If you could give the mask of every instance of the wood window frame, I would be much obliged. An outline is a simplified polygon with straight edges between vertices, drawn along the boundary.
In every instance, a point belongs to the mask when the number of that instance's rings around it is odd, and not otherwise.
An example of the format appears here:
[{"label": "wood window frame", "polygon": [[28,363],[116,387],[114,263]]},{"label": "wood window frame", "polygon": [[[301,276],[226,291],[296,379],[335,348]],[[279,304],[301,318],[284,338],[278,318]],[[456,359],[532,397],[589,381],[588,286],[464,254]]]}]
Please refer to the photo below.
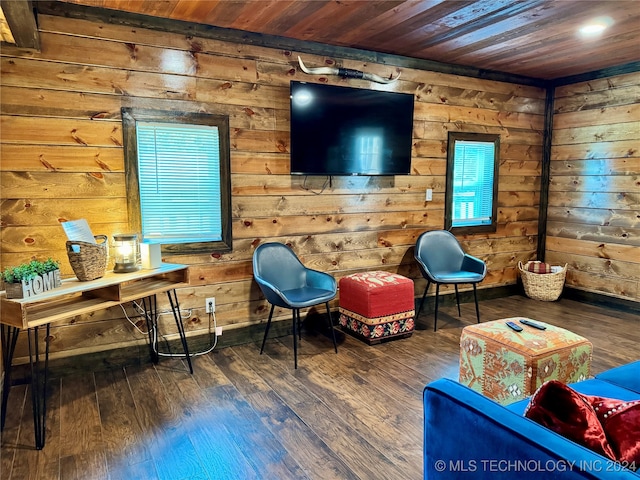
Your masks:
[{"label": "wood window frame", "polygon": [[232,250],[231,192],[230,169],[230,150],[229,121],[228,116],[202,113],[189,113],[128,107],[123,107],[121,110],[122,116],[127,203],[129,226],[133,232],[142,232],[140,202],[136,121],[215,126],[219,129],[220,167],[220,183],[222,231],[222,240],[217,241],[167,244],[162,244],[162,254],[190,254],[199,253],[226,252]]},{"label": "wood window frame", "polygon": [[[448,132],[447,160],[446,179],[445,206],[445,229],[450,231],[455,234],[467,234],[495,232],[497,229],[498,178],[500,159],[500,135],[496,134],[489,134],[462,132]],[[455,146],[456,141],[466,141],[494,143],[494,168],[492,192],[492,204],[491,223],[486,225],[463,226],[453,227],[453,206],[454,184]]]}]

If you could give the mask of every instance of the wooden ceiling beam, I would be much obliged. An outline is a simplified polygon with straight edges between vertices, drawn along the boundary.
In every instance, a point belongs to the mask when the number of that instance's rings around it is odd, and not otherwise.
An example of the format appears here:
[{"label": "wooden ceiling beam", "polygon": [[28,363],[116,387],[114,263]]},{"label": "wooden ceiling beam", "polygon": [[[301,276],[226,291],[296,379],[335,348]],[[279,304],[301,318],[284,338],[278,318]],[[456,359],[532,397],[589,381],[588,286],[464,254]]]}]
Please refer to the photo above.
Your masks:
[{"label": "wooden ceiling beam", "polygon": [[40,39],[34,9],[31,0],[0,0],[0,4],[7,24],[17,47],[40,51]]}]

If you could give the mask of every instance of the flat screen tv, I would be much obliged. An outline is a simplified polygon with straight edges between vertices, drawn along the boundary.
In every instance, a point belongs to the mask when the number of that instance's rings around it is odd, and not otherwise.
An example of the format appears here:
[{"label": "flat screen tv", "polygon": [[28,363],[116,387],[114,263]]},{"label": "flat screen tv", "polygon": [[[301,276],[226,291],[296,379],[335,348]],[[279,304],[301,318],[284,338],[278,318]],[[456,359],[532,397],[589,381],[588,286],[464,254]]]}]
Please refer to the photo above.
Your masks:
[{"label": "flat screen tv", "polygon": [[356,88],[293,81],[290,85],[291,127],[291,175],[405,175],[410,173],[411,165],[414,98],[413,94],[369,90]]}]

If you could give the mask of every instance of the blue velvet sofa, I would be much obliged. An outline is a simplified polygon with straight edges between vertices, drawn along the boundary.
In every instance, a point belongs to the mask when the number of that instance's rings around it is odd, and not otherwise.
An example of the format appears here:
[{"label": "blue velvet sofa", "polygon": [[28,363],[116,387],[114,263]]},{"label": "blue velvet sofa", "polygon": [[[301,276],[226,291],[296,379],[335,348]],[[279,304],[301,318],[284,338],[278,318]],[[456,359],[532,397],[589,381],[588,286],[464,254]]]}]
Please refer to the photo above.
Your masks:
[{"label": "blue velvet sofa", "polygon": [[[640,469],[634,472],[576,443],[561,436],[523,416],[528,400],[524,400],[505,407],[459,383],[449,379],[440,379],[427,385],[423,391],[424,413],[424,479],[507,479],[511,480],[536,479],[640,479]],[[592,379],[572,384],[572,388],[581,393],[630,401],[640,399],[640,360],[605,372]]]}]

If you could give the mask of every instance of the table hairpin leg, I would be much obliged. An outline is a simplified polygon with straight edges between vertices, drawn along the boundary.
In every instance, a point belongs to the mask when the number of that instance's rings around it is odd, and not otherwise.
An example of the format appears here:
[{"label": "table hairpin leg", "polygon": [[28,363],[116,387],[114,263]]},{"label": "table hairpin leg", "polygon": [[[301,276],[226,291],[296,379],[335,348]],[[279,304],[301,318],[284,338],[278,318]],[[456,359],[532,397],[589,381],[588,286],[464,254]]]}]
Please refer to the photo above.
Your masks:
[{"label": "table hairpin leg", "polygon": [[[156,295],[152,295],[142,300],[145,313],[151,352],[151,358],[154,363],[158,363],[159,359],[158,346],[157,304]],[[189,369],[190,373],[193,373],[193,369],[191,359],[189,352],[184,327],[180,315],[180,309],[177,294],[175,290],[169,290],[167,293],[182,345]]]},{"label": "table hairpin leg", "polygon": [[20,329],[16,327],[2,324],[1,327],[1,341],[3,356],[2,360],[3,364],[4,376],[1,412],[0,415],[0,430],[3,430],[5,424],[7,409],[7,403],[9,394],[9,390],[11,386],[11,371],[12,361]]},{"label": "table hairpin leg", "polygon": [[156,296],[153,295],[142,299],[149,340],[151,360],[156,364],[158,363],[159,359],[157,348],[158,345],[157,340],[157,309]]},{"label": "table hairpin leg", "polygon": [[186,339],[186,335],[180,314],[180,309],[177,294],[175,289],[167,291],[167,295],[169,299],[174,318],[176,323],[181,340],[185,356],[189,369],[190,373],[193,374],[193,369],[191,360]]},{"label": "table hairpin leg", "polygon": [[37,450],[41,450],[44,446],[45,442],[46,424],[46,402],[48,375],[49,343],[50,324],[46,324],[45,341],[45,349],[44,368],[41,369],[40,362],[40,351],[38,339],[39,335],[39,327],[28,328],[28,340],[31,371],[31,389],[35,436],[35,445]]},{"label": "table hairpin leg", "polygon": [[[35,446],[37,450],[41,450],[45,445],[46,423],[46,409],[48,374],[49,344],[50,324],[47,323],[45,337],[44,368],[41,368],[39,338],[39,327],[34,327],[27,330],[31,376],[31,393],[34,424]],[[11,365],[20,328],[2,325],[2,333],[3,363],[5,374],[3,389],[1,417],[1,428],[4,428],[6,417],[7,402],[9,390],[11,386]]]}]

